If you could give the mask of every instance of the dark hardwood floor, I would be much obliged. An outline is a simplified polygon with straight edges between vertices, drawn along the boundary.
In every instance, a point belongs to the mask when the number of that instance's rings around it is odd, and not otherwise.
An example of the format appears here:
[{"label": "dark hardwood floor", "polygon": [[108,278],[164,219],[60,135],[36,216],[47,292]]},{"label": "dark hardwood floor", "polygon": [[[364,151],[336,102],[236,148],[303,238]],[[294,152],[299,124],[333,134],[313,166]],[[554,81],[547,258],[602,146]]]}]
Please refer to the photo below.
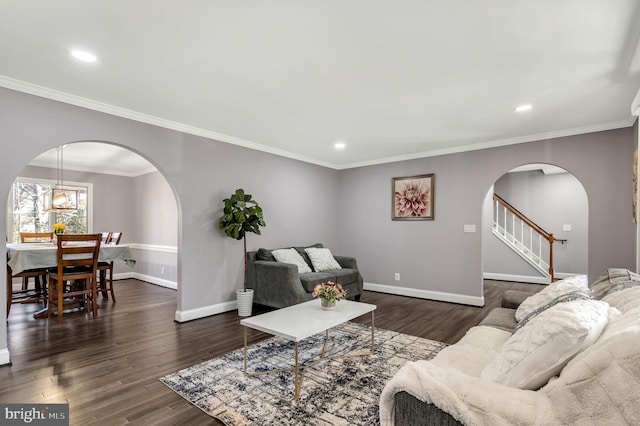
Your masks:
[{"label": "dark hardwood floor", "polygon": [[[135,280],[124,280],[114,283],[118,302],[113,304],[100,298],[99,318],[94,320],[89,314],[77,313],[65,315],[63,325],[57,325],[55,319],[34,320],[31,314],[41,306],[35,304],[13,305],[7,322],[9,343],[12,365],[0,366],[0,403],[70,403],[70,425],[221,425],[162,384],[158,379],[163,376],[242,347],[242,331],[235,311],[181,324],[173,321],[177,305],[175,291]],[[364,292],[362,302],[377,304],[374,326],[449,343],[457,342],[471,326],[475,325],[495,306],[499,306],[502,293],[508,289],[536,290],[542,287],[538,285],[491,281],[485,281],[485,306],[481,308],[370,292]],[[250,342],[255,342],[269,336],[256,331],[249,331]],[[370,324],[370,316],[366,315],[358,321]]]}]

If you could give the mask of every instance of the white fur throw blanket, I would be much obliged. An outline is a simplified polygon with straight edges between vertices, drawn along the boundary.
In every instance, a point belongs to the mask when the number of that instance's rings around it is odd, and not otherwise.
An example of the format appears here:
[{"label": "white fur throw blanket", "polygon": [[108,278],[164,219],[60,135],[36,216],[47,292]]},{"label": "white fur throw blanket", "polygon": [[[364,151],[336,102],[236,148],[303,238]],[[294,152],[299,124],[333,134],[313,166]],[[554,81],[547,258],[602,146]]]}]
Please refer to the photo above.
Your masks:
[{"label": "white fur throw blanket", "polygon": [[550,380],[548,384],[538,391],[521,390],[493,383],[465,373],[437,361],[419,361],[406,363],[387,384],[380,397],[380,418],[382,426],[394,424],[394,395],[398,392],[405,391],[424,402],[432,403],[466,425],[594,425],[640,425],[640,307],[636,307],[611,320],[597,341],[567,364],[559,376]]}]

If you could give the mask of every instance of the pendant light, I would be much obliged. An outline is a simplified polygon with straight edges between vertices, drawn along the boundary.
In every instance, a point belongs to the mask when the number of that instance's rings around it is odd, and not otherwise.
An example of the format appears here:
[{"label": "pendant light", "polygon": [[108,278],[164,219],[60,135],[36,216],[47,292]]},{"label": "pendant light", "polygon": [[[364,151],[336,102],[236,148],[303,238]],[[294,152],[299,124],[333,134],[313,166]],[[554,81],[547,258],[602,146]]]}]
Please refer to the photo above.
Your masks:
[{"label": "pendant light", "polygon": [[57,181],[54,187],[50,190],[44,193],[44,210],[47,212],[66,212],[76,210],[78,209],[78,191],[64,186],[63,165],[63,150],[66,145],[57,146]]}]

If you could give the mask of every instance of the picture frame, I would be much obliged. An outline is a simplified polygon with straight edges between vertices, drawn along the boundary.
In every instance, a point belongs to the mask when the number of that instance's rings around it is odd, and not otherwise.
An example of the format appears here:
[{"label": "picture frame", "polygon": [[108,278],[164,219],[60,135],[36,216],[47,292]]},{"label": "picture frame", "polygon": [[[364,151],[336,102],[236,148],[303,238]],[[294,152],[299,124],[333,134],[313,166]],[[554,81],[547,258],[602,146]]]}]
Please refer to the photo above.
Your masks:
[{"label": "picture frame", "polygon": [[391,204],[392,220],[396,221],[415,220],[435,220],[435,196],[434,192],[435,184],[435,174],[424,174],[422,175],[403,177],[392,177],[392,183]]}]

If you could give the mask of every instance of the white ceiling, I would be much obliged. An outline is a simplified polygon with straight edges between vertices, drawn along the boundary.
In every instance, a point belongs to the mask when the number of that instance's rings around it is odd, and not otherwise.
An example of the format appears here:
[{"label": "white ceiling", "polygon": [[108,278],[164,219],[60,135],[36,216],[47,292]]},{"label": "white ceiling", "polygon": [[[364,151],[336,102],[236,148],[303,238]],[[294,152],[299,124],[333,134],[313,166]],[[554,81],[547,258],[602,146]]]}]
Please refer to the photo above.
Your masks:
[{"label": "white ceiling", "polygon": [[[31,1],[0,0],[0,85],[123,116],[340,169],[355,166],[528,141],[632,125],[631,103],[640,86],[640,0],[450,0],[250,1],[190,0]],[[95,64],[81,63],[68,55],[72,48],[89,49],[99,57]],[[514,113],[514,106],[530,102],[534,108],[528,113]],[[348,146],[339,152],[332,145],[340,139]]]}]

